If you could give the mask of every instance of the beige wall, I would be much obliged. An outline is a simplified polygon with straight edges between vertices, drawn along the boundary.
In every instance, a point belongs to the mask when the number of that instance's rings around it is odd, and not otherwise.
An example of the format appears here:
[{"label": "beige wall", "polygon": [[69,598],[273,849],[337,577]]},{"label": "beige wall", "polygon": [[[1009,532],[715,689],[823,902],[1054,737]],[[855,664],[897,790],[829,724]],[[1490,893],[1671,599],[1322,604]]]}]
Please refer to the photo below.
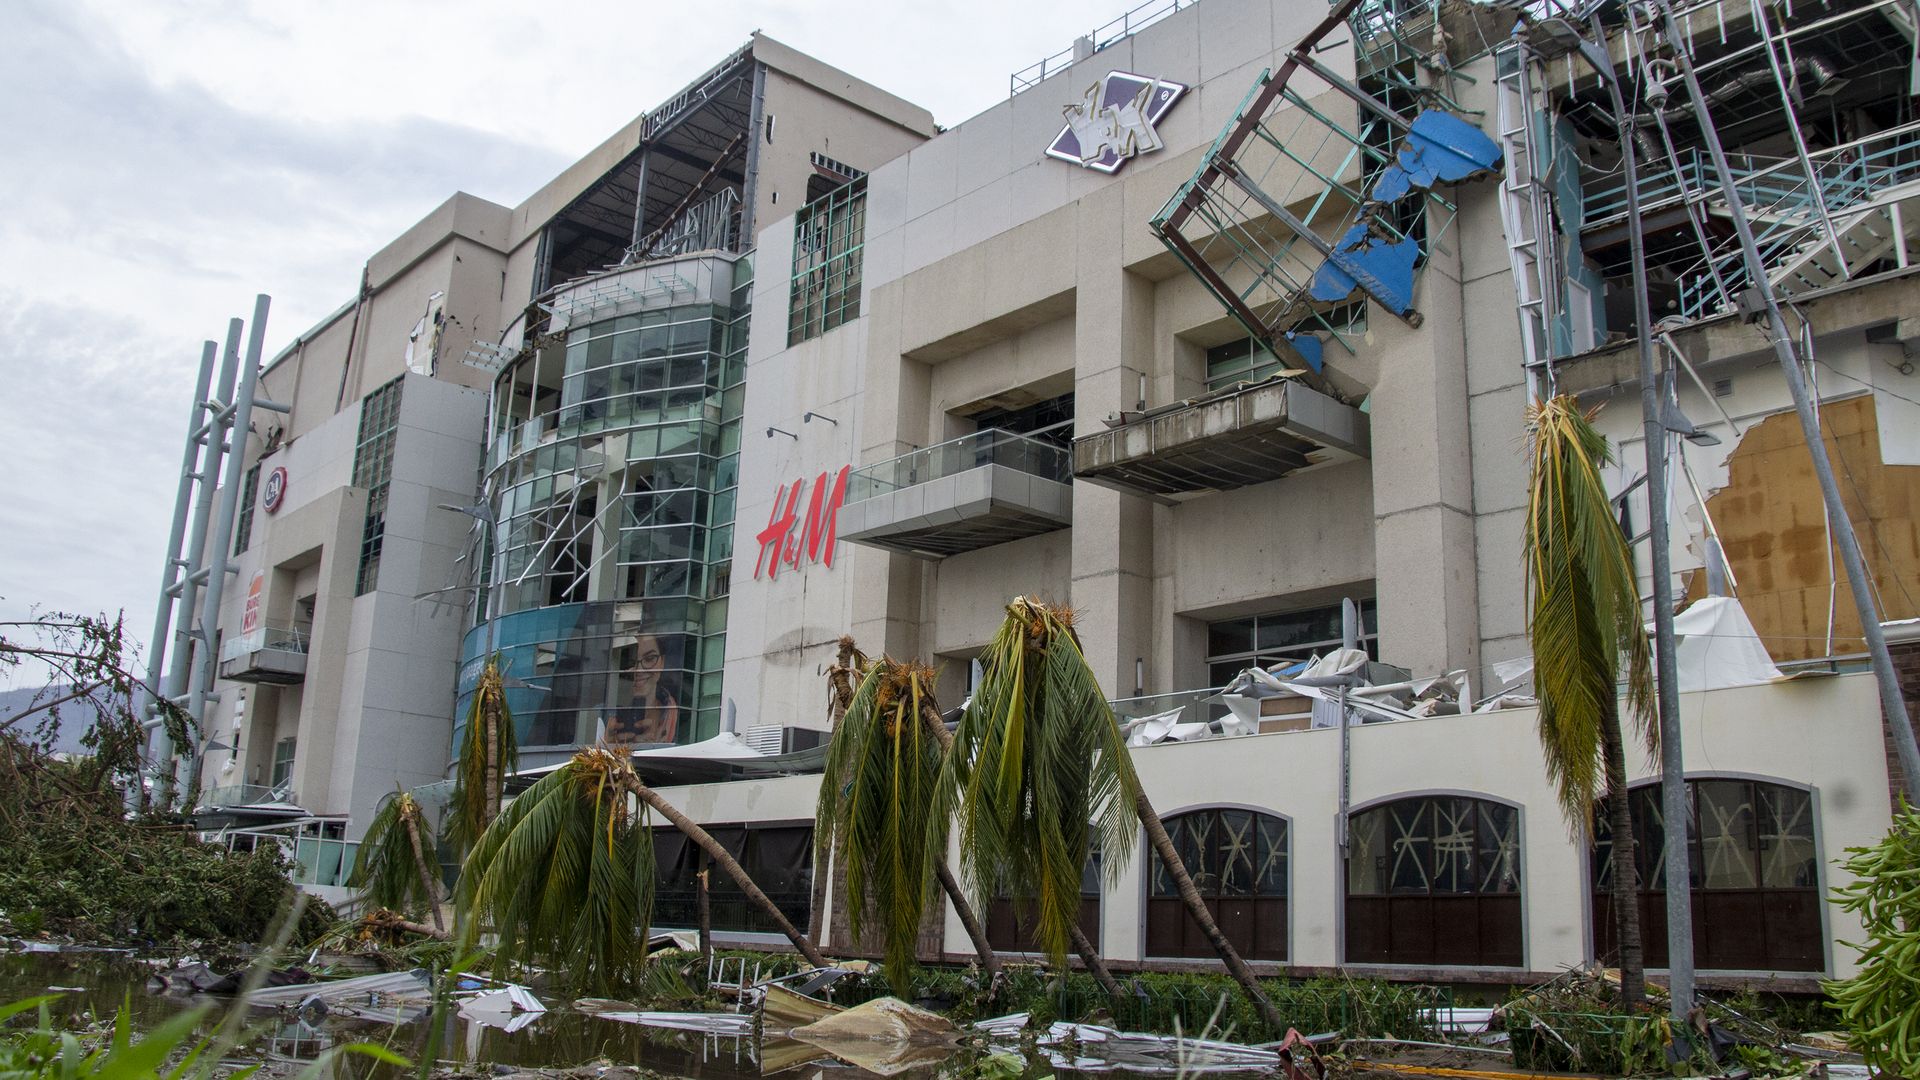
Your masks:
[{"label": "beige wall", "polygon": [[[1539,754],[1534,710],[1516,709],[1496,713],[1363,725],[1352,730],[1352,806],[1360,808],[1405,795],[1447,792],[1514,804],[1520,813],[1525,971],[1550,972],[1589,960],[1590,887],[1585,846],[1571,839]],[[1838,887],[1849,880],[1836,865],[1847,847],[1871,843],[1891,824],[1877,724],[1836,722],[1836,718],[1873,715],[1875,689],[1870,675],[1848,675],[1685,694],[1681,709],[1689,777],[1753,777],[1809,788],[1813,797],[1822,888]],[[1319,969],[1341,964],[1343,873],[1336,835],[1339,788],[1339,732],[1323,729],[1136,749],[1133,758],[1144,787],[1163,818],[1209,805],[1247,807],[1283,817],[1290,822],[1290,965]],[[795,820],[811,817],[819,779],[809,776],[663,789],[665,796],[702,823]],[[1143,959],[1146,850],[1144,836],[1117,884],[1103,892],[1101,945],[1106,956],[1122,962]],[[1857,920],[1829,907],[1826,937],[1831,975],[1843,977],[1857,970],[1857,954],[1840,942],[1861,936]],[[945,951],[961,957],[972,948],[949,910]],[[1634,756],[1629,769],[1635,781],[1657,776],[1656,763]]]}]

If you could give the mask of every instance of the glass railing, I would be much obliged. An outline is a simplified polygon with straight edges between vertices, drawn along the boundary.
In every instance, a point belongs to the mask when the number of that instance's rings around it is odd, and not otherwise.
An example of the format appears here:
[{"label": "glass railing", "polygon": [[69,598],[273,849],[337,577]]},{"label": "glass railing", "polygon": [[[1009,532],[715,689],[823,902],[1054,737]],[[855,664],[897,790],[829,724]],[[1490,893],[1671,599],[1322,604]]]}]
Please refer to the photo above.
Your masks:
[{"label": "glass railing", "polygon": [[1112,700],[1109,704],[1117,722],[1123,726],[1132,721],[1166,714],[1179,709],[1178,722],[1195,722],[1212,718],[1210,711],[1225,711],[1217,707],[1204,704],[1205,700],[1220,692],[1218,687]]},{"label": "glass railing", "polygon": [[236,807],[264,803],[292,801],[291,783],[284,783],[276,787],[252,784],[225,785],[204,789],[200,798],[200,805],[208,807]]},{"label": "glass railing", "polygon": [[267,621],[239,637],[229,641],[223,646],[221,657],[223,661],[235,659],[247,653],[268,650],[301,654],[307,654],[312,626],[302,623]]},{"label": "glass railing", "polygon": [[997,429],[986,429],[858,469],[850,474],[845,501],[852,503],[992,464],[1062,483],[1071,482],[1071,453],[1065,448],[1023,435]]}]

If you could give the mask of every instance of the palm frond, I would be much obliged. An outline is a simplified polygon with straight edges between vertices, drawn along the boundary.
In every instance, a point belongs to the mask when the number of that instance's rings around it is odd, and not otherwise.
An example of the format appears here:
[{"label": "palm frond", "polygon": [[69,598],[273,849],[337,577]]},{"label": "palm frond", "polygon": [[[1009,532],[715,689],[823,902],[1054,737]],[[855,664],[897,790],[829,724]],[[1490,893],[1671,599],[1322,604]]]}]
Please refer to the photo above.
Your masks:
[{"label": "palm frond", "polygon": [[348,885],[360,890],[370,905],[403,912],[424,910],[436,899],[424,894],[418,863],[408,825],[410,820],[423,838],[431,836],[418,802],[402,789],[385,801],[373,819],[357,850]]},{"label": "palm frond", "polygon": [[1534,654],[1540,737],[1549,777],[1556,787],[1566,821],[1578,834],[1587,830],[1594,801],[1602,792],[1603,728],[1620,722],[1618,688],[1624,662],[1628,721],[1651,752],[1657,745],[1657,729],[1652,719],[1652,678],[1649,646],[1641,622],[1637,576],[1630,548],[1618,527],[1599,470],[1610,461],[1610,446],[1571,397],[1562,395],[1529,407],[1531,475],[1523,557],[1531,600],[1528,628]]},{"label": "palm frond", "polygon": [[931,892],[935,863],[944,854],[947,830],[926,828],[927,809],[933,802],[943,756],[922,722],[922,709],[932,708],[934,671],[924,666],[883,657],[867,665],[830,742],[816,816],[816,842],[821,853],[836,844],[846,870],[849,925],[855,935],[862,934],[869,912],[878,918],[884,946],[887,976],[897,993],[908,993],[920,926]]},{"label": "palm frond", "polygon": [[1070,928],[1077,922],[1083,869],[1096,842],[1104,854],[1109,880],[1117,878],[1136,845],[1138,781],[1109,707],[1081,649],[1070,612],[1016,597],[1001,628],[982,657],[983,678],[956,731],[954,747],[943,764],[936,813],[952,812],[959,822],[963,874],[983,904],[997,888],[1005,890],[1031,925],[1035,942],[1054,964],[1062,964],[1070,944]]},{"label": "palm frond", "polygon": [[459,882],[457,901],[464,916],[464,936],[471,942],[485,925],[499,936],[497,955],[504,969],[538,958],[566,974],[575,987],[604,993],[630,980],[644,959],[644,928],[651,913],[654,865],[650,831],[644,818],[634,812],[619,778],[631,765],[603,748],[583,751],[519,796],[478,838]]}]

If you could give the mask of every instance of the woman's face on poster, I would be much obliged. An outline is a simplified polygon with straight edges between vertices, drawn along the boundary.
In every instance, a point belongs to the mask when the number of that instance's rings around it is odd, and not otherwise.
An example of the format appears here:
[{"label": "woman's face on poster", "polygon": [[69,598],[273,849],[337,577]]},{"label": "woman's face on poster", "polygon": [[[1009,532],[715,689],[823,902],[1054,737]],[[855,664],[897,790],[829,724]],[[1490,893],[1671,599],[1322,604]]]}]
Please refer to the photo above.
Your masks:
[{"label": "woman's face on poster", "polygon": [[658,688],[660,679],[665,664],[665,656],[659,639],[652,635],[643,635],[637,640],[627,674],[632,689],[631,700],[638,702],[651,702]]}]

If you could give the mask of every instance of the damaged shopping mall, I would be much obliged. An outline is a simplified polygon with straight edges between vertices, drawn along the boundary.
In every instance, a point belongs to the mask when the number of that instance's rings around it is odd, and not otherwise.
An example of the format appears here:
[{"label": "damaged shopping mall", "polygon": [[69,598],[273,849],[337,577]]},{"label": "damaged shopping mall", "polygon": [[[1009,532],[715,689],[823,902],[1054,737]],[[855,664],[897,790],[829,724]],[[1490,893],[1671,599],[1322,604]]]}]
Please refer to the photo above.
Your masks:
[{"label": "damaged shopping mall", "polygon": [[[1704,977],[1803,989],[1853,971],[1859,927],[1822,901],[1842,850],[1884,834],[1902,774],[1841,550],[1849,522],[1909,693],[1920,692],[1920,377],[1916,377],[1920,156],[1916,12],[1905,0],[1591,4],[1346,0],[1331,7],[1252,0],[1159,0],[1012,77],[1007,99],[956,126],[762,36],[513,209],[459,194],[369,260],[359,293],[258,371],[210,345],[198,396],[248,407],[217,493],[185,480],[160,629],[173,649],[164,680],[216,740],[182,765],[204,829],[294,846],[315,889],[330,887],[384,794],[442,783],[483,657],[501,652],[526,773],[604,738],[635,745],[642,775],[719,837],[795,923],[823,927],[832,952],[861,952],[811,839],[836,641],[937,664],[942,705],[963,702],[1013,595],[1066,604],[1151,794],[1219,926],[1257,969],[1510,982],[1613,954],[1606,839],[1570,841],[1538,750],[1521,549],[1527,502],[1526,403],[1575,393],[1617,449],[1604,475],[1652,595],[1650,487],[1662,491],[1674,592],[1696,960]],[[1116,882],[1089,866],[1080,908],[1086,934],[1120,967],[1216,963],[1144,840]],[[1649,966],[1665,963],[1660,762],[1631,755]],[[1844,497],[1844,521],[1824,501],[1780,355],[1782,327]],[[659,924],[690,920],[699,852],[661,832]],[[1652,344],[1667,467],[1649,484],[1641,408],[1641,336]],[[712,920],[723,942],[784,941],[717,885]],[[928,958],[971,955],[959,918],[947,910],[921,936]],[[996,948],[1029,948],[1014,902],[1000,897],[986,914]],[[188,440],[188,463],[220,468],[217,422]]]}]

